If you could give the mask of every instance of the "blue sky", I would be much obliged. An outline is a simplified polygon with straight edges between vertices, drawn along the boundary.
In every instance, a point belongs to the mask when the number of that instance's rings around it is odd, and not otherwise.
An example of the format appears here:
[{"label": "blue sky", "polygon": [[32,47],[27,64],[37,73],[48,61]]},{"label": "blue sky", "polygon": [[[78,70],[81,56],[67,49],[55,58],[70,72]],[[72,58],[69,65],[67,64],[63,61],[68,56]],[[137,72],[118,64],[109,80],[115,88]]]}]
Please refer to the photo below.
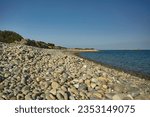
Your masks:
[{"label": "blue sky", "polygon": [[150,49],[150,0],[0,0],[0,30],[11,30],[17,32],[23,36],[24,38],[28,38],[36,40],[40,40],[48,42],[67,47],[91,47],[99,49]]}]

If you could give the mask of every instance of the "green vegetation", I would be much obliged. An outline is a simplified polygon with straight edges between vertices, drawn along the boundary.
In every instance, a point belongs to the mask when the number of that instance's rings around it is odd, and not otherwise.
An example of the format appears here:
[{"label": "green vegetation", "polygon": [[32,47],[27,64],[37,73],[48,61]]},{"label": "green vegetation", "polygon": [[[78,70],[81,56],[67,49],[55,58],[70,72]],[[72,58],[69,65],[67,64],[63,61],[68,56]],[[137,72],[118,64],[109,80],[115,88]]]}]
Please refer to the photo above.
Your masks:
[{"label": "green vegetation", "polygon": [[15,32],[11,31],[5,31],[7,30],[3,31],[0,30],[0,42],[11,43],[18,43],[31,46],[42,48],[51,49],[67,49],[65,47],[57,46],[55,46],[55,44],[43,42],[41,41],[37,41],[29,39],[25,39],[20,35]]},{"label": "green vegetation", "polygon": [[12,43],[16,41],[21,41],[22,38],[23,40],[23,37],[15,32],[11,31],[0,31],[0,41],[3,42],[8,43]]},{"label": "green vegetation", "polygon": [[56,48],[55,44],[42,42],[43,41],[38,41],[27,39],[25,45],[27,45],[37,47],[51,49],[56,49],[55,46]]}]

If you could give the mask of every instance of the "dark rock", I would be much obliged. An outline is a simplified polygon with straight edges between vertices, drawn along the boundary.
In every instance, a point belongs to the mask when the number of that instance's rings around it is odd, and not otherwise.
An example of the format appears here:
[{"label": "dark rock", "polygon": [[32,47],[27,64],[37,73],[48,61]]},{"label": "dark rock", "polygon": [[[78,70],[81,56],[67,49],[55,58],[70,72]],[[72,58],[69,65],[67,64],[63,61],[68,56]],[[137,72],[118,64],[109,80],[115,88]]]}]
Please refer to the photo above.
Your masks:
[{"label": "dark rock", "polygon": [[2,82],[5,78],[1,76],[0,77],[0,82]]},{"label": "dark rock", "polygon": [[88,88],[86,84],[84,83],[80,83],[79,86],[79,88],[77,89],[82,90],[88,90]]}]

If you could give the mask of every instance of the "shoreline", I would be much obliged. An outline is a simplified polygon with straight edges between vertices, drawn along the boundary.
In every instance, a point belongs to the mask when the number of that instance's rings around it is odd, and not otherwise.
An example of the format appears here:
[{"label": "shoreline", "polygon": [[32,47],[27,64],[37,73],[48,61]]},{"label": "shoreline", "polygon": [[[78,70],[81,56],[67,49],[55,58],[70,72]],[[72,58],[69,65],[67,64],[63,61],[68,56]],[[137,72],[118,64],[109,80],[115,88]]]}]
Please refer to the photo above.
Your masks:
[{"label": "shoreline", "polygon": [[83,52],[96,52],[100,50],[92,49],[68,49],[65,51],[70,52],[78,53]]},{"label": "shoreline", "polygon": [[127,100],[150,99],[150,81],[145,79],[140,78],[124,72],[120,72],[114,69],[111,69],[102,65],[81,57],[74,54],[77,52],[74,52],[63,50],[46,49],[38,48],[30,46],[13,44],[2,44],[3,52],[1,57],[0,55],[0,99],[3,100]]},{"label": "shoreline", "polygon": [[[107,64],[100,62],[95,61],[91,59],[84,57],[83,57],[79,54],[81,53],[83,52],[77,52],[78,51],[72,53],[77,56],[87,60],[95,63],[101,65],[110,69],[113,69],[118,71],[119,72],[124,72],[128,74],[130,74],[134,76],[138,77],[142,79],[149,80],[150,82],[150,76],[149,75],[145,75],[141,73],[139,73],[129,70],[125,70],[121,68],[117,67]],[[87,51],[83,51],[84,54],[84,52],[88,52]],[[91,50],[91,52],[92,52],[92,51]],[[94,50],[94,52],[95,52],[95,51]]]}]

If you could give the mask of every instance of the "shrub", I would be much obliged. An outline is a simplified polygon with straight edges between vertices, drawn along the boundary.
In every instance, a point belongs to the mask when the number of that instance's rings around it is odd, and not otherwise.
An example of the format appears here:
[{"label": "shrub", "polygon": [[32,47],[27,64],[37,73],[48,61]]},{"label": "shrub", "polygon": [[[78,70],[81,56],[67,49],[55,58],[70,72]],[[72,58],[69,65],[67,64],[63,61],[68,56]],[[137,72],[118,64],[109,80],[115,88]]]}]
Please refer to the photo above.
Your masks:
[{"label": "shrub", "polygon": [[27,45],[41,48],[54,49],[66,49],[63,47],[59,46],[55,46],[55,44],[51,43],[46,43],[42,41],[37,41],[29,39],[23,39],[23,37],[15,32],[11,31],[5,31],[7,30],[3,31],[0,30],[0,42],[10,43],[14,43],[17,42],[22,43],[23,40],[24,41],[26,42],[22,44],[24,44]]},{"label": "shrub", "polygon": [[24,38],[23,37],[15,32],[11,31],[5,31],[7,30],[3,31],[0,31],[0,41],[3,42],[8,43],[12,43],[16,41],[22,41],[20,40]]}]

